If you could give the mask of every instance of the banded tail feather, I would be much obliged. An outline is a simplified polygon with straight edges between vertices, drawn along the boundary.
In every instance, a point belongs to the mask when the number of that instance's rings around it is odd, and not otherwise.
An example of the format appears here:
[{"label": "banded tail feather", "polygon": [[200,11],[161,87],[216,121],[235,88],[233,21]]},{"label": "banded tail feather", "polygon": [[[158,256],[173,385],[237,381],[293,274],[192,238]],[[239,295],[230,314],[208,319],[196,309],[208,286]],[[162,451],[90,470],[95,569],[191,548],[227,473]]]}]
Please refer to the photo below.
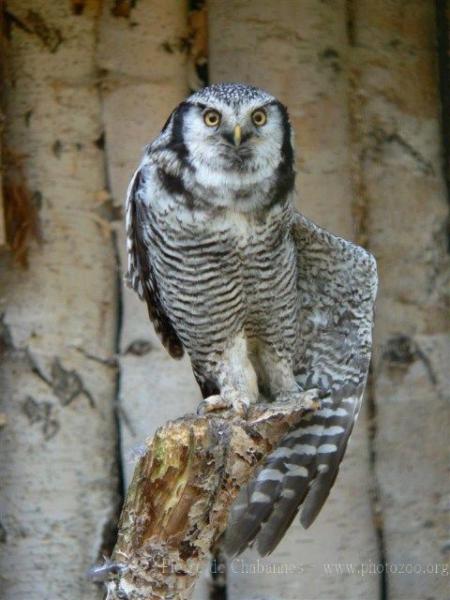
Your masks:
[{"label": "banded tail feather", "polygon": [[315,519],[323,505],[335,480],[348,440],[358,413],[360,402],[356,396],[349,396],[345,398],[335,396],[323,398],[321,410],[302,419],[298,428],[286,435],[275,451],[270,454],[264,466],[239,499],[240,505],[232,514],[227,531],[225,546],[227,553],[233,556],[242,552],[247,546],[255,544],[262,557],[272,552],[278,544],[298,512],[302,507],[300,521],[307,529]]}]

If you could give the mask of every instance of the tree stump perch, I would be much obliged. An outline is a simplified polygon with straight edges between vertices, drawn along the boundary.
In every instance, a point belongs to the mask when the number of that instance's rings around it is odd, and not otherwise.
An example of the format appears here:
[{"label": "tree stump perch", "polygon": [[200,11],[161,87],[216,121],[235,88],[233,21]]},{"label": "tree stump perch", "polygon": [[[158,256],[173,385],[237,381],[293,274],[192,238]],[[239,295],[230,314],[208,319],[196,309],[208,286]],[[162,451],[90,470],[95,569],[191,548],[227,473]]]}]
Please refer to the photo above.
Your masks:
[{"label": "tree stump perch", "polygon": [[301,403],[294,406],[287,404],[257,404],[251,407],[246,420],[227,413],[214,413],[206,416],[188,415],[158,429],[153,439],[148,441],[146,450],[137,463],[120,519],[118,539],[110,562],[92,571],[94,576],[107,572],[107,599],[159,600],[163,599],[184,600],[191,598],[197,577],[203,569],[205,561],[225,530],[230,508],[240,489],[250,480],[256,469],[286,433],[296,426],[305,414],[319,408],[319,396],[316,390],[309,390],[303,394]]}]

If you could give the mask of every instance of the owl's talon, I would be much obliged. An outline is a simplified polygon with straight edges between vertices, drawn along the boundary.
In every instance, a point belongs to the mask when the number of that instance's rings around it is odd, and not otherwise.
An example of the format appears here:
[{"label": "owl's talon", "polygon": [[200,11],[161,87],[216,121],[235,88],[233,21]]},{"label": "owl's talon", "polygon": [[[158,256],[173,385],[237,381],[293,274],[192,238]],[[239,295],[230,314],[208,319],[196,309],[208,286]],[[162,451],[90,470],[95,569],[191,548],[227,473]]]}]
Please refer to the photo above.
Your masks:
[{"label": "owl's talon", "polygon": [[248,403],[240,399],[230,401],[225,399],[220,395],[212,395],[200,402],[197,408],[197,414],[200,416],[215,412],[230,412],[233,416],[236,415],[243,418],[247,415],[248,409]]},{"label": "owl's talon", "polygon": [[206,398],[200,402],[197,408],[197,415],[203,416],[212,412],[221,411],[229,409],[231,405],[222,396],[218,395],[213,395]]},{"label": "owl's talon", "polygon": [[246,401],[241,399],[237,399],[232,402],[232,405],[233,413],[242,418],[246,418],[249,408],[249,402]]}]

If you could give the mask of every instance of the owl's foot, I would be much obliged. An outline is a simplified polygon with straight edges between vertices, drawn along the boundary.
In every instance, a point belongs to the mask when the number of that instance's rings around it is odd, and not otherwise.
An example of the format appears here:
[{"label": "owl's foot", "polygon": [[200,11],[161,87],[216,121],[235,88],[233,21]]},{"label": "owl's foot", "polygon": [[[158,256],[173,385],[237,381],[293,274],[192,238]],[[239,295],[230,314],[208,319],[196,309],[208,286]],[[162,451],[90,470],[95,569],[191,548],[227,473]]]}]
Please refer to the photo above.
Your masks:
[{"label": "owl's foot", "polygon": [[307,409],[313,407],[323,396],[320,390],[315,388],[304,391],[299,388],[298,390],[290,391],[284,391],[277,394],[274,401],[271,406],[277,405],[284,409],[286,406],[299,407],[303,407]]},{"label": "owl's foot", "polygon": [[212,395],[200,402],[197,408],[197,414],[202,416],[214,412],[231,412],[235,415],[245,417],[248,411],[249,403],[239,398],[233,398],[233,400],[226,399],[220,395]]},{"label": "owl's foot", "polygon": [[202,400],[199,404],[197,408],[197,414],[202,416],[209,413],[229,409],[230,405],[222,396],[218,395],[212,395]]}]

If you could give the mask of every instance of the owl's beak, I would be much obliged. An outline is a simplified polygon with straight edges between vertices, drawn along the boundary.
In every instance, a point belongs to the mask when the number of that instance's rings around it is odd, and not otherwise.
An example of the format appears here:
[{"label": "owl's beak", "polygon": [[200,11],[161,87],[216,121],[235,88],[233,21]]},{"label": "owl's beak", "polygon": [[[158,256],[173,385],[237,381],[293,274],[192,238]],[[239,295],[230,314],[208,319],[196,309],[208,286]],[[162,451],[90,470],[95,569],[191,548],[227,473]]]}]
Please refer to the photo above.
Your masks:
[{"label": "owl's beak", "polygon": [[239,146],[241,142],[242,133],[241,128],[239,124],[237,124],[234,129],[233,134],[233,138],[235,146]]}]

